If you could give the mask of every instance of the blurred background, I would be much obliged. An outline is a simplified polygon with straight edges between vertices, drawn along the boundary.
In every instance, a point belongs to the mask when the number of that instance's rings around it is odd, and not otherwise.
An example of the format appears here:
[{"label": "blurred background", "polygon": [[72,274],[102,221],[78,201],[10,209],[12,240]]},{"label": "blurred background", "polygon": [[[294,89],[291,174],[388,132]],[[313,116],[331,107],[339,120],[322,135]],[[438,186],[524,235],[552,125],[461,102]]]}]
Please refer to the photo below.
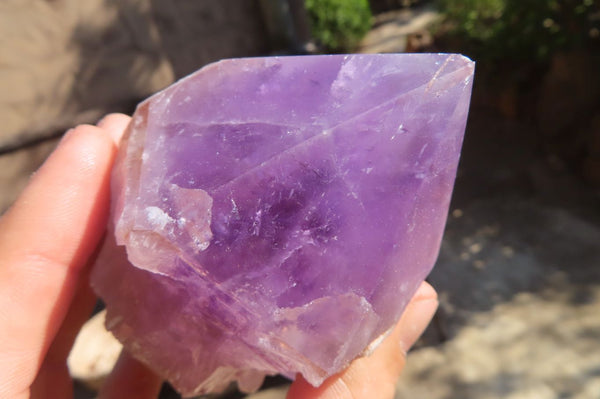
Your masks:
[{"label": "blurred background", "polygon": [[[345,52],[462,52],[478,62],[470,116],[455,191],[439,261],[429,279],[440,293],[440,309],[428,331],[409,355],[409,363],[398,385],[396,399],[502,399],[600,399],[600,1],[592,0],[174,0],[0,0],[0,213],[6,210],[66,129],[80,123],[93,123],[108,112],[132,113],[137,102],[208,63],[228,57]],[[287,382],[273,378],[253,399],[283,399]],[[78,398],[94,397],[87,383],[79,384]],[[88,359],[80,367],[84,381],[86,367],[102,367]],[[163,398],[177,398],[176,394],[164,387]],[[218,398],[242,398],[232,390]]]}]

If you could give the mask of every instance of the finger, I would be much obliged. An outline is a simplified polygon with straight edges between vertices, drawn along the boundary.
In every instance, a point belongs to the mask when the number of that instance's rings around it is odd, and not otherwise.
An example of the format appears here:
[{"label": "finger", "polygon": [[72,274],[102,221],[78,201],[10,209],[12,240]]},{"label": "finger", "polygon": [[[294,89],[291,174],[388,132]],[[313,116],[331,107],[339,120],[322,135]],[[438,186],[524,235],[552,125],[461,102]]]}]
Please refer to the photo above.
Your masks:
[{"label": "finger", "polygon": [[157,397],[160,391],[162,381],[144,365],[129,355],[127,352],[123,351],[120,356],[112,372],[103,385],[97,399],[129,398],[132,399],[153,399]]},{"label": "finger", "polygon": [[[45,398],[48,392],[52,392],[58,397],[71,397],[73,387],[66,361],[78,332],[89,317],[96,302],[96,298],[89,284],[89,272],[79,280],[78,287],[68,312],[54,340],[50,346],[39,371],[31,388],[31,398]],[[98,122],[97,126],[103,128],[117,144],[130,120],[129,116],[122,114],[109,114]]]},{"label": "finger", "polygon": [[0,351],[3,355],[0,359],[0,374],[4,377],[0,385],[0,397],[14,397],[26,393],[38,370],[49,346],[64,318],[77,286],[79,276],[87,259],[95,248],[104,230],[108,211],[109,195],[109,175],[116,148],[113,139],[100,127],[82,125],[68,132],[53,153],[35,175],[19,199],[0,221]]},{"label": "finger", "polygon": [[438,300],[437,293],[433,287],[427,282],[423,282],[411,300],[404,312],[396,328],[399,334],[398,339],[402,351],[406,354],[423,333],[431,321],[438,307]]},{"label": "finger", "polygon": [[287,399],[342,399],[393,398],[396,382],[405,364],[405,354],[423,332],[436,311],[438,304],[436,291],[428,284],[423,283],[407,307],[401,319],[390,334],[370,356],[354,360],[348,368],[340,373],[329,378],[320,386],[315,388],[300,376],[292,384],[288,393]]},{"label": "finger", "polygon": [[50,346],[39,371],[31,387],[31,398],[48,398],[48,392],[52,392],[56,398],[69,398],[73,396],[73,385],[67,365],[67,358],[70,352],[77,334],[90,315],[96,302],[96,298],[89,284],[89,267],[86,274],[80,278],[79,283],[68,312],[54,340]]},{"label": "finger", "polygon": [[101,128],[106,130],[117,145],[120,141],[122,136],[131,120],[131,117],[124,114],[116,113],[105,115],[96,125]]}]

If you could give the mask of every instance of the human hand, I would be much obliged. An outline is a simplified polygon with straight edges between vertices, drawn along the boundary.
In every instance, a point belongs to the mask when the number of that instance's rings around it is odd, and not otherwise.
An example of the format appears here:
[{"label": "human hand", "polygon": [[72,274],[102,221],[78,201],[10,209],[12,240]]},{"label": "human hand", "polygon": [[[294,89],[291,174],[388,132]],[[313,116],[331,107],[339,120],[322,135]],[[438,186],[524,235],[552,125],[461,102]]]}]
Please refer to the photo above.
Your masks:
[{"label": "human hand", "polygon": [[[21,196],[11,208],[0,220],[0,398],[72,398],[72,384],[66,365],[66,359],[78,331],[89,315],[96,300],[87,283],[90,261],[104,232],[108,215],[110,174],[117,143],[130,119],[124,115],[109,115],[95,126],[82,125],[66,133],[57,148],[33,177]],[[137,362],[126,356],[122,356],[106,388],[107,392],[121,392],[119,397],[138,398],[156,397],[161,382]]]},{"label": "human hand", "polygon": [[438,306],[437,292],[428,283],[423,282],[405,310],[403,315],[388,337],[380,344],[370,356],[357,359],[352,362],[348,368],[326,380],[320,387],[315,388],[307,382],[300,376],[291,386],[286,399],[390,399],[394,397],[395,389],[398,378],[405,365],[407,352],[422,334],[432,318]]},{"label": "human hand", "polygon": [[[34,176],[18,200],[0,220],[0,398],[65,398],[72,397],[72,383],[66,365],[66,359],[78,331],[89,315],[95,300],[88,283],[88,272],[105,229],[110,199],[109,186],[110,172],[118,143],[130,119],[126,115],[114,114],[106,117],[95,126],[82,125],[68,132],[53,153]],[[320,388],[314,388],[300,376],[291,386],[287,399],[392,398],[397,378],[405,362],[405,353],[421,334],[437,308],[436,292],[424,282],[394,330],[371,356],[354,361],[348,369],[330,378]],[[123,353],[103,388],[99,397],[156,398],[162,382],[141,364]]]}]

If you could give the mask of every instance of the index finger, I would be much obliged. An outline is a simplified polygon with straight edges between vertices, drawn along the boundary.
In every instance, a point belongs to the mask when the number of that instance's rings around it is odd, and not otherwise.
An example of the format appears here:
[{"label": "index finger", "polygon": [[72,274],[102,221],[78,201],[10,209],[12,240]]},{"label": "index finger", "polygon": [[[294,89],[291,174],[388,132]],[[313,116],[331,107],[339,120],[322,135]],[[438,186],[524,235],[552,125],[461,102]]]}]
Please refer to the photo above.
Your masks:
[{"label": "index finger", "polygon": [[[53,153],[35,175],[16,203],[0,220],[0,354],[0,397],[26,397],[29,388],[37,373],[50,344],[65,316],[82,269],[103,234],[108,213],[110,172],[116,150],[115,140],[119,133],[108,134],[106,130],[97,126],[83,125],[68,132]],[[122,130],[127,119],[120,117]]]}]

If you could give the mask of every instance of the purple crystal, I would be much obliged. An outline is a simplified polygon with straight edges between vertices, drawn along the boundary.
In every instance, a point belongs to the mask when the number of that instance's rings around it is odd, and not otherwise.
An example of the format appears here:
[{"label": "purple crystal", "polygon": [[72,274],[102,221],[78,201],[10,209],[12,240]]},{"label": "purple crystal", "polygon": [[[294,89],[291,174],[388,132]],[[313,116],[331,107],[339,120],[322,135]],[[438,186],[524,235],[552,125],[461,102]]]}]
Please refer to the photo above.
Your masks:
[{"label": "purple crystal", "polygon": [[108,307],[107,326],[129,351],[187,395],[217,391],[235,379],[246,392],[257,389],[266,374],[280,373],[292,378],[299,372],[315,386],[365,352],[392,327],[437,257],[456,171],[469,104],[474,64],[463,56],[443,54],[392,54],[234,59],[211,64],[140,104],[124,139],[113,173],[112,236],[108,238],[93,273],[92,284]]}]

